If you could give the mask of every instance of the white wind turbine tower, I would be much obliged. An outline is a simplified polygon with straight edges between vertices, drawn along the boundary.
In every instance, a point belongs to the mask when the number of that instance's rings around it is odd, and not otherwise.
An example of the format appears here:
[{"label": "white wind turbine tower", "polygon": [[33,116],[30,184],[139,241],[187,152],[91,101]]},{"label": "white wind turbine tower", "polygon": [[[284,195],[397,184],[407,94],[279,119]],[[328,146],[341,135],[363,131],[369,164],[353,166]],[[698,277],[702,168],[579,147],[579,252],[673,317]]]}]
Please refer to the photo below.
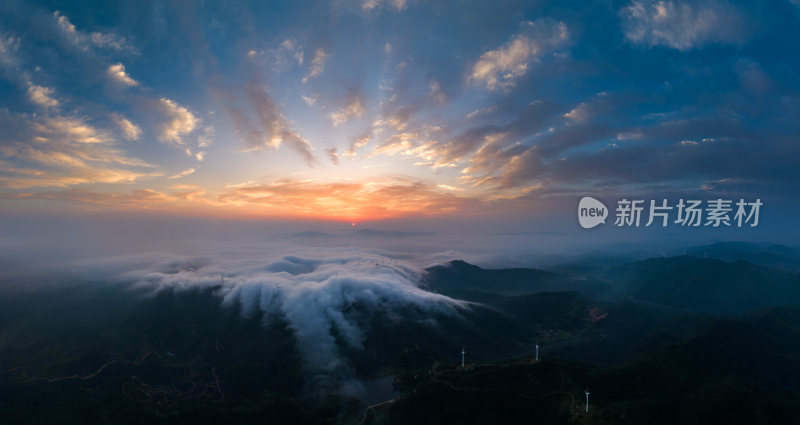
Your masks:
[{"label": "white wind turbine tower", "polygon": [[461,358],[462,356],[461,363],[461,367],[464,368],[465,351],[465,347],[462,347]]},{"label": "white wind turbine tower", "polygon": [[588,413],[588,402],[590,391],[589,393],[588,388],[586,388],[585,393],[586,397],[586,401],[585,412]]}]

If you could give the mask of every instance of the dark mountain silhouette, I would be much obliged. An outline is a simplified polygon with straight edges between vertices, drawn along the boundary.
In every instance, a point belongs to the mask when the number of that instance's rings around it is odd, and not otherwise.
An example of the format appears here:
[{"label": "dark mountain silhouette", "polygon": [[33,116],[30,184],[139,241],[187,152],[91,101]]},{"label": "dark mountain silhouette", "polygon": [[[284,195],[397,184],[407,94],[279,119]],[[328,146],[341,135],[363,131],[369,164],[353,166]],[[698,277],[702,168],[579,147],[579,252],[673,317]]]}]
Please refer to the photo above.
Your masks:
[{"label": "dark mountain silhouette", "polygon": [[723,260],[730,262],[740,260],[764,266],[789,270],[794,271],[800,271],[800,249],[774,244],[760,244],[744,242],[720,242],[714,244],[692,247],[686,249],[686,254],[698,257],[705,257]]},{"label": "dark mountain silhouette", "polygon": [[[795,308],[774,308],[754,317],[738,319],[720,319],[701,333],[683,342],[667,344],[622,366],[598,367],[581,362],[557,358],[546,358],[536,362],[531,358],[488,364],[469,364],[463,370],[457,362],[436,365],[429,374],[399,379],[407,395],[394,403],[381,406],[368,412],[366,424],[424,423],[428,424],[533,423],[557,424],[711,424],[796,423],[796,407],[800,399],[800,309]],[[585,412],[584,388],[590,390],[589,413]]]},{"label": "dark mountain silhouette", "polygon": [[592,277],[574,278],[564,274],[531,268],[485,269],[459,260],[455,260],[443,265],[428,268],[423,282],[432,288],[443,291],[476,291],[507,295],[527,294],[541,292],[576,290],[582,292],[598,295],[609,293],[613,288],[609,285]]},{"label": "dark mountain silhouette", "polygon": [[[0,413],[4,423],[244,423],[397,424],[418,423],[669,424],[794,423],[794,410],[800,402],[800,296],[797,273],[747,262],[680,256],[636,261],[621,265],[578,265],[556,269],[485,269],[459,260],[427,269],[419,285],[443,296],[466,300],[469,306],[456,315],[425,312],[412,305],[383,310],[353,302],[334,314],[345,315],[363,335],[363,346],[338,345],[344,367],[331,376],[308,366],[293,330],[279,314],[243,316],[237,307],[223,307],[213,288],[146,295],[103,282],[63,282],[55,286],[37,285],[29,292],[5,290],[0,298]],[[363,388],[380,388],[381,397],[356,393],[356,382],[384,382]],[[583,389],[591,390],[590,412],[585,414]],[[466,368],[460,368],[460,348],[466,347]],[[535,344],[540,346],[540,362],[534,362]],[[396,401],[379,404],[388,397]]]},{"label": "dark mountain silhouette", "polygon": [[606,279],[612,279],[622,284],[625,292],[631,297],[661,305],[716,314],[738,314],[751,310],[769,306],[800,302],[800,275],[792,272],[773,269],[743,261],[730,262],[686,256],[677,257],[652,259],[632,263],[613,269],[605,274]]}]

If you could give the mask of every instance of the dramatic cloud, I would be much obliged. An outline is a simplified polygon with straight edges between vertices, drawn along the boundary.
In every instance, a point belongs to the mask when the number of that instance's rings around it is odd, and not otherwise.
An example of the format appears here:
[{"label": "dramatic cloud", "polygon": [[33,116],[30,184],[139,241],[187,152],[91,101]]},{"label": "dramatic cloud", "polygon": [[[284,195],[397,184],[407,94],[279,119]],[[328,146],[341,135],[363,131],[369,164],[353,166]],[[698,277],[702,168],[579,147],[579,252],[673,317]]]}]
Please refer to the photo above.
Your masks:
[{"label": "dramatic cloud", "polygon": [[148,176],[154,176],[159,174],[148,170],[152,166],[141,160],[127,156],[125,152],[115,147],[113,138],[110,132],[97,128],[80,118],[59,116],[31,119],[18,115],[0,114],[0,122],[6,125],[7,132],[0,137],[0,156],[14,162],[3,168],[0,178],[0,185],[10,188],[22,188],[55,186],[60,187],[90,183],[129,183]]},{"label": "dramatic cloud", "polygon": [[407,0],[364,0],[361,4],[361,9],[365,12],[371,12],[383,9],[384,8],[397,12],[401,12],[407,8],[409,1]]},{"label": "dramatic cloud", "polygon": [[126,38],[110,33],[94,32],[88,33],[78,30],[70,21],[67,17],[57,10],[53,15],[64,38],[70,43],[76,47],[83,50],[87,50],[94,48],[108,49],[120,51],[125,50],[134,52],[134,50],[128,43]]},{"label": "dramatic cloud", "polygon": [[14,37],[8,36],[0,33],[0,65],[6,66],[10,66],[16,62],[15,54],[19,47],[19,39]]},{"label": "dramatic cloud", "polygon": [[302,66],[305,61],[305,54],[304,49],[300,42],[294,39],[285,39],[279,44],[277,48],[261,50],[251,50],[247,52],[247,58],[254,63],[258,63],[266,65],[273,71],[277,73],[282,73]]},{"label": "dramatic cloud", "polygon": [[457,211],[464,213],[477,208],[481,203],[476,199],[456,196],[450,191],[444,191],[421,182],[407,181],[396,179],[372,182],[322,182],[282,179],[264,184],[249,183],[232,187],[219,196],[218,202],[246,210],[258,211],[266,208],[286,216],[311,216],[323,214],[329,218],[351,220],[376,219],[407,216],[411,214],[421,215],[438,214]]},{"label": "dramatic cloud", "polygon": [[517,79],[527,73],[530,64],[544,56],[565,46],[568,40],[568,30],[566,24],[547,18],[541,18],[536,20],[523,23],[521,31],[513,36],[511,40],[499,48],[484,53],[472,67],[468,78],[469,82],[486,85],[489,90],[507,89],[514,86]]},{"label": "dramatic cloud", "polygon": [[113,114],[112,117],[114,121],[118,126],[122,132],[125,138],[129,140],[138,140],[142,132],[141,128],[126,118],[118,114]]},{"label": "dramatic cloud", "polygon": [[630,42],[652,46],[665,46],[680,50],[686,50],[712,43],[739,44],[743,42],[747,34],[749,19],[731,3],[713,0],[705,0],[697,2],[661,1],[635,1],[619,11],[625,35]]},{"label": "dramatic cloud", "polygon": [[420,143],[421,137],[418,133],[404,132],[393,134],[386,139],[370,153],[370,156],[381,155],[388,155],[390,156],[399,154],[406,155],[412,155],[415,153],[415,149]]},{"label": "dramatic cloud", "polygon": [[[3,195],[53,200],[52,210],[93,199],[91,206],[135,207],[135,190],[150,190],[145,208],[184,213],[347,219],[352,217],[409,218],[421,215],[492,215],[498,199],[513,199],[504,208],[536,200],[549,205],[557,194],[624,186],[634,193],[659,181],[664,191],[707,186],[708,182],[739,181],[741,191],[778,187],[798,179],[797,153],[792,143],[800,134],[800,94],[797,63],[783,57],[798,47],[791,19],[798,7],[785,0],[756,5],[725,0],[628,0],[611,6],[600,4],[579,8],[532,8],[513,2],[499,8],[477,2],[457,9],[428,2],[377,0],[263,7],[242,6],[224,17],[207,8],[195,9],[182,24],[170,24],[170,5],[141,19],[118,11],[136,7],[124,0],[122,6],[54,9],[46,4],[12,2],[4,6],[0,45],[0,155]],[[204,171],[196,189],[181,194],[164,188],[182,170],[194,168]],[[44,202],[3,201],[1,210],[36,209]],[[770,189],[775,197],[796,202],[789,194]],[[176,165],[176,147],[189,163]],[[736,158],[748,158],[747,166],[733,167]]]},{"label": "dramatic cloud", "polygon": [[117,50],[129,50],[133,51],[133,48],[127,44],[127,40],[123,37],[120,37],[114,34],[96,32],[92,32],[89,36],[92,44],[100,48],[107,48]]},{"label": "dramatic cloud", "polygon": [[163,193],[148,189],[140,189],[134,190],[131,194],[99,192],[82,189],[67,189],[67,190],[47,192],[26,192],[3,196],[6,198],[48,200],[69,202],[90,205],[95,205],[105,207],[110,207],[139,208],[146,209],[152,206],[162,205],[166,202],[171,202],[176,199]]},{"label": "dramatic cloud", "polygon": [[[12,177],[0,176],[0,186],[12,189],[23,189],[39,187],[63,187],[83,184],[98,183],[132,183],[146,177],[158,176],[161,174],[143,172],[123,169],[92,166],[79,164],[64,171],[44,171],[37,169],[23,169],[9,168],[4,171],[15,175]],[[5,197],[19,199],[40,199],[33,196],[29,193],[18,193]],[[60,159],[44,158],[44,162],[53,162]]]},{"label": "dramatic cloud", "polygon": [[160,98],[159,104],[167,120],[161,127],[160,136],[161,140],[171,142],[180,145],[184,145],[183,137],[191,133],[198,127],[200,120],[186,108],[177,104],[175,101],[165,98]]},{"label": "dramatic cloud", "polygon": [[335,127],[345,123],[353,118],[360,117],[364,112],[364,106],[361,97],[356,93],[351,93],[348,98],[344,107],[333,112],[329,115],[330,119]]},{"label": "dramatic cloud", "polygon": [[70,22],[68,18],[60,13],[61,12],[55,11],[54,15],[60,28],[70,41],[77,43],[82,36],[79,35],[74,25]]},{"label": "dramatic cloud", "polygon": [[321,75],[324,69],[325,63],[330,55],[320,48],[319,47],[315,52],[307,73],[303,80],[304,83]]},{"label": "dramatic cloud", "polygon": [[496,106],[497,105],[493,104],[485,108],[475,110],[466,115],[467,120],[468,119],[472,119],[479,116],[493,113],[496,109]]},{"label": "dramatic cloud", "polygon": [[354,157],[359,149],[367,145],[370,141],[372,137],[370,133],[368,132],[357,137],[353,140],[351,146],[345,154],[350,157]]},{"label": "dramatic cloud", "polygon": [[191,169],[187,169],[169,177],[167,178],[172,179],[177,179],[193,174],[196,170],[193,168],[189,168]]},{"label": "dramatic cloud", "polygon": [[249,118],[240,110],[232,108],[229,111],[239,132],[243,136],[248,147],[253,150],[259,150],[267,148],[277,149],[284,143],[289,145],[302,155],[308,165],[314,164],[314,157],[312,153],[313,148],[310,142],[294,131],[290,123],[284,116],[280,108],[268,93],[267,88],[262,85],[251,84],[246,87],[246,93],[261,128],[254,128],[250,122]]},{"label": "dramatic cloud", "polygon": [[586,103],[581,103],[573,109],[568,112],[564,114],[564,117],[572,121],[578,121],[578,122],[586,120],[590,113],[589,108]]},{"label": "dramatic cloud", "polygon": [[28,95],[31,101],[41,106],[46,107],[55,107],[59,105],[59,102],[53,98],[54,89],[33,84],[29,84],[28,89]]},{"label": "dramatic cloud", "polygon": [[109,134],[86,123],[81,119],[66,117],[45,118],[42,122],[35,122],[33,125],[34,129],[44,136],[40,141],[52,141],[56,143],[76,143],[87,144],[106,143],[113,140]]},{"label": "dramatic cloud", "polygon": [[116,82],[126,86],[137,86],[138,82],[133,79],[126,73],[125,66],[119,63],[109,66],[109,67],[107,72],[110,78]]},{"label": "dramatic cloud", "polygon": [[282,61],[288,62],[292,61],[296,62],[297,66],[302,66],[304,62],[304,52],[303,47],[294,40],[290,39],[286,39],[281,43],[276,56],[276,66],[281,66]]},{"label": "dramatic cloud", "polygon": [[436,103],[445,103],[447,100],[447,95],[443,91],[438,81],[434,81],[429,84],[429,97]]},{"label": "dramatic cloud", "polygon": [[[515,157],[531,147],[519,142],[524,139],[533,136],[543,137],[543,133],[548,133],[564,114],[563,107],[548,101],[533,101],[520,110],[519,114],[513,119],[501,126],[491,125],[484,125],[473,128],[448,140],[439,141],[436,128],[421,128],[419,133],[409,132],[397,133],[385,138],[372,154],[413,156],[420,160],[415,165],[430,167],[433,169],[458,167],[468,165],[462,169],[461,181],[480,187],[489,183],[498,184],[499,176]],[[585,107],[586,112],[591,108]]]},{"label": "dramatic cloud", "polygon": [[338,165],[339,163],[339,157],[337,152],[337,148],[333,147],[334,148],[330,148],[326,151],[329,157],[329,158],[334,165]]}]

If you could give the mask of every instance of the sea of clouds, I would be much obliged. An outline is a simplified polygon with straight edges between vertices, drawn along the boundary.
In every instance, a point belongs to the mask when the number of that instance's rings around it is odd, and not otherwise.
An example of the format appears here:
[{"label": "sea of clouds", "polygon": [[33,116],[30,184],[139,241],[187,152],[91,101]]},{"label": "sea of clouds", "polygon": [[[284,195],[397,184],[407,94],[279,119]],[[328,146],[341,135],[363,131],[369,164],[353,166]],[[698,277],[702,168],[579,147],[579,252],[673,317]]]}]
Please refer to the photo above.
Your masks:
[{"label": "sea of clouds", "polygon": [[[364,328],[363,315],[348,314],[352,306],[357,306],[360,312],[401,323],[405,320],[412,320],[436,327],[436,317],[458,316],[471,307],[469,303],[435,293],[419,284],[424,268],[457,257],[457,253],[425,254],[393,253],[377,249],[305,247],[287,244],[260,244],[250,246],[205,250],[201,248],[182,254],[159,252],[80,261],[70,264],[72,274],[93,281],[109,282],[137,289],[134,293],[149,295],[164,291],[180,292],[201,289],[213,289],[223,307],[238,307],[245,316],[261,315],[266,321],[281,317],[293,331],[309,372],[313,379],[329,389],[343,389],[358,396],[363,390],[353,376],[351,363],[341,351],[341,347],[356,350],[362,349],[368,330]],[[414,318],[407,317],[404,312],[414,311]]]}]

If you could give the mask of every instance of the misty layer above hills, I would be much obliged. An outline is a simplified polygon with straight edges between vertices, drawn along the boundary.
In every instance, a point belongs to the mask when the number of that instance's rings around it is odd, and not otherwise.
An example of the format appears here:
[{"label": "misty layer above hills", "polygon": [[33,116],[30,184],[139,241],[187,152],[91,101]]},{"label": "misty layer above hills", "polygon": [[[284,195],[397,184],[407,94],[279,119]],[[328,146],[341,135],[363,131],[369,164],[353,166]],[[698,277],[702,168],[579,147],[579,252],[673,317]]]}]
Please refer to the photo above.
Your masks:
[{"label": "misty layer above hills", "polygon": [[627,298],[673,308],[713,314],[739,314],[755,309],[800,301],[800,275],[794,272],[762,266],[740,260],[730,262],[714,259],[705,259],[687,255],[636,261],[617,266],[565,266],[553,272],[536,269],[485,269],[460,261],[429,268],[425,277],[426,284],[465,299],[476,298],[471,292],[482,292],[504,295],[514,295],[558,291],[575,291],[596,299],[609,300]]},{"label": "misty layer above hills", "polygon": [[[800,322],[793,306],[800,306],[800,278],[791,269],[686,255],[607,264],[573,262],[548,270],[526,268],[486,269],[461,261],[436,262],[445,256],[410,255],[351,248],[305,248],[263,245],[183,255],[157,254],[100,259],[72,264],[56,275],[5,278],[0,296],[0,411],[16,422],[47,422],[47,417],[97,421],[99,416],[83,417],[62,407],[108,405],[101,415],[127,408],[132,422],[153,421],[155,411],[196,424],[231,416],[258,423],[261,411],[294,423],[357,423],[366,418],[373,423],[408,423],[410,413],[431,411],[416,394],[438,393],[430,399],[446,403],[479,388],[508,393],[507,402],[518,399],[513,391],[536,392],[510,378],[518,368],[532,379],[544,379],[542,370],[526,366],[539,343],[545,363],[562,382],[540,396],[554,398],[548,414],[573,418],[553,423],[585,423],[589,419],[576,417],[562,403],[586,381],[607,394],[604,403],[641,419],[643,406],[630,392],[610,396],[599,377],[627,386],[645,364],[670,368],[669,375],[652,375],[654,405],[665,408],[660,398],[683,397],[678,392],[696,383],[696,369],[733,346],[760,359],[783,359],[740,373],[721,365],[701,383],[714,389],[732,378],[742,394],[758,399],[760,386],[790,388],[774,412],[783,412],[785,400],[795,400],[800,379],[790,368],[783,378],[774,368],[792,360],[791,348],[775,341],[783,335],[791,338]],[[381,416],[366,415],[367,382],[385,376],[394,377],[405,410],[380,408]],[[461,347],[466,347],[468,363],[483,369],[456,374]],[[531,419],[520,404],[510,404],[505,413],[521,421]],[[15,408],[33,399],[41,400],[34,414]],[[610,410],[603,413],[606,423],[637,423],[621,420]],[[734,335],[738,325],[749,334],[744,341]],[[705,415],[702,405],[685,408]],[[702,353],[695,365],[690,353]],[[478,414],[464,422],[477,423]],[[56,394],[51,401],[41,394]]]},{"label": "misty layer above hills", "polygon": [[441,319],[461,317],[461,312],[468,309],[468,303],[444,296],[437,296],[416,286],[420,271],[413,263],[391,258],[380,253],[355,249],[333,249],[297,250],[297,255],[279,255],[280,250],[268,251],[246,249],[212,255],[186,257],[158,256],[139,258],[137,264],[125,268],[117,265],[110,268],[120,270],[111,278],[122,283],[132,283],[134,287],[151,293],[208,290],[221,299],[222,307],[236,307],[244,317],[261,317],[265,323],[277,320],[285,323],[293,333],[308,370],[312,373],[317,384],[329,389],[348,388],[358,384],[347,382],[354,374],[354,366],[344,353],[362,351],[372,323],[376,319],[407,324],[418,322],[436,326]]},{"label": "misty layer above hills", "polygon": [[727,261],[735,261],[740,260],[759,265],[791,271],[800,271],[800,247],[787,246],[769,243],[735,242],[717,242],[712,244],[674,247],[664,249],[657,246],[608,245],[586,252],[575,254],[555,254],[533,255],[529,260],[538,267],[555,271],[566,268],[575,268],[618,266],[637,261],[654,258],[674,257],[686,255],[702,258],[715,259]]},{"label": "misty layer above hills", "polygon": [[338,234],[314,231],[308,231],[292,234],[291,237],[297,239],[326,239],[339,238],[343,239],[352,238],[386,238],[390,239],[426,236],[431,236],[433,233],[423,232],[413,232],[391,231],[372,229],[367,228],[365,229],[360,229],[345,233]]}]

